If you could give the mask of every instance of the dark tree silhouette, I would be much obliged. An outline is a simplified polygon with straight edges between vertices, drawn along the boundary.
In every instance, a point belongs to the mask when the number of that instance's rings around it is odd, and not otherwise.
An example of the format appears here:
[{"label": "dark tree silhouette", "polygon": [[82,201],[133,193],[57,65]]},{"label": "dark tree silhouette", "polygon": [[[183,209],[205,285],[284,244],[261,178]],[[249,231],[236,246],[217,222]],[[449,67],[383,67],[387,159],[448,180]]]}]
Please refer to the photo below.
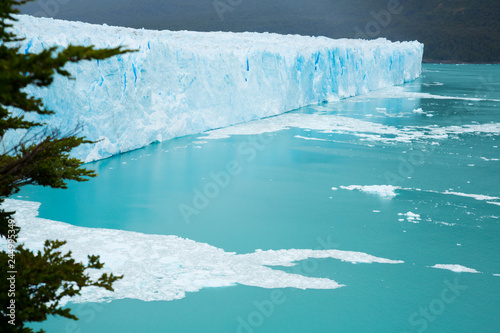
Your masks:
[{"label": "dark tree silhouette", "polygon": [[[101,49],[71,45],[64,49],[50,48],[36,54],[20,52],[19,39],[10,30],[16,20],[14,14],[18,13],[18,6],[31,0],[1,0],[0,5],[0,137],[2,150],[0,156],[0,204],[8,197],[18,192],[23,185],[38,185],[64,189],[68,180],[85,181],[97,175],[92,171],[82,167],[83,161],[70,157],[72,149],[91,142],[78,135],[78,129],[48,129],[45,124],[27,120],[24,116],[31,113],[50,116],[54,112],[45,108],[42,100],[26,93],[24,88],[31,86],[46,87],[51,85],[56,74],[71,79],[71,74],[64,68],[67,63],[74,63],[86,60],[104,59],[130,51],[121,48]],[[103,274],[96,280],[91,279],[87,272],[88,269],[101,269],[103,265],[97,256],[89,256],[86,263],[76,262],[71,256],[71,252],[63,254],[60,249],[66,242],[46,240],[43,250],[35,253],[17,243],[17,235],[20,230],[13,222],[13,213],[0,208],[0,236],[7,239],[7,251],[0,251],[1,270],[0,275],[0,332],[34,332],[26,324],[30,322],[42,322],[50,315],[57,315],[77,320],[69,309],[64,309],[59,305],[62,297],[79,295],[82,289],[89,286],[101,287],[113,291],[112,284],[122,277]],[[23,137],[11,147],[5,147],[4,136],[11,131],[25,131]]]}]

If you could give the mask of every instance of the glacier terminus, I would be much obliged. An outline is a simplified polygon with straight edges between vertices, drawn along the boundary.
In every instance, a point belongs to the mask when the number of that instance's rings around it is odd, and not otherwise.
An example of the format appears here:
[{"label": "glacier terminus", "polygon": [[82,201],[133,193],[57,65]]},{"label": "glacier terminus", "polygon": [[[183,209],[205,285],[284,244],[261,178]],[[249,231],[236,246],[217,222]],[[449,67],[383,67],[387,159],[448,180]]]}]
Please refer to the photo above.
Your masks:
[{"label": "glacier terminus", "polygon": [[[47,117],[48,126],[69,129],[82,127],[81,134],[98,143],[77,148],[73,155],[88,162],[105,158],[161,141],[276,115],[308,105],[350,97],[415,80],[421,73],[423,46],[420,42],[391,42],[383,38],[369,41],[261,33],[194,32],[155,31],[98,25],[19,15],[13,29],[16,35],[23,38],[22,51],[36,53],[52,46],[94,45],[98,48],[122,46],[138,51],[103,61],[84,62],[67,66],[76,81],[57,77],[49,89],[32,89],[27,92],[43,99],[48,109],[55,110],[55,115]],[[4,145],[15,141],[21,133],[14,133],[4,138]]]}]

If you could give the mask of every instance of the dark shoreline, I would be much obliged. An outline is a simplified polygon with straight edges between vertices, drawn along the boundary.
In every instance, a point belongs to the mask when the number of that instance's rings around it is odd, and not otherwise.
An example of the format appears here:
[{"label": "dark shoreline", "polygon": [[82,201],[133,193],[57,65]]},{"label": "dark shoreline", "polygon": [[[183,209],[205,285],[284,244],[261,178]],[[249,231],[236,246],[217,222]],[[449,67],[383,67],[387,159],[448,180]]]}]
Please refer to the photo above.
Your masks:
[{"label": "dark shoreline", "polygon": [[478,65],[482,65],[487,64],[492,65],[496,65],[500,64],[500,62],[466,62],[456,61],[444,60],[440,60],[426,59],[424,58],[422,62],[424,63],[435,64],[459,64]]}]

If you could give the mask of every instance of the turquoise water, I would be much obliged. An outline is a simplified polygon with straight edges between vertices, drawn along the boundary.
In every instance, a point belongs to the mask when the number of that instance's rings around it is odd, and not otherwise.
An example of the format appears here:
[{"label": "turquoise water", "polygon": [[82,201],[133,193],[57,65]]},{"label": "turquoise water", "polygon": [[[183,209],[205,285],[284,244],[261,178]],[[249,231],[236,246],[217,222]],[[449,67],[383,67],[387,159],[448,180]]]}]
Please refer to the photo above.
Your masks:
[{"label": "turquoise water", "polygon": [[[310,259],[281,270],[307,276],[329,278],[347,286],[332,290],[300,290],[288,288],[277,290],[243,286],[202,289],[179,300],[147,302],[131,299],[71,305],[80,321],[51,319],[41,327],[50,332],[436,332],[498,332],[500,324],[500,277],[492,274],[500,274],[500,206],[492,203],[500,199],[476,200],[471,197],[443,193],[449,192],[500,197],[500,137],[496,132],[449,134],[447,138],[415,140],[409,142],[365,141],[353,132],[330,132],[303,126],[261,134],[235,135],[219,139],[207,139],[201,134],[160,143],[88,165],[99,173],[99,177],[86,183],[71,183],[68,190],[29,188],[19,193],[20,199],[41,202],[40,217],[86,227],[118,229],[149,234],[175,235],[221,248],[228,252],[250,253],[258,249],[337,249],[363,252],[379,257],[402,260],[405,264],[353,264],[332,259]],[[425,65],[422,78],[401,88],[332,103],[302,108],[286,115],[309,116],[336,116],[420,132],[429,132],[429,125],[452,129],[474,124],[500,123],[500,66],[476,65]],[[228,162],[237,162],[240,170],[195,214],[183,216],[179,204],[193,205],[194,189],[202,191],[212,182],[211,174],[226,170]],[[394,198],[340,188],[348,185],[395,185],[401,187]],[[482,274],[458,273],[429,267],[437,264],[456,264],[475,269]],[[410,211],[420,215],[419,223],[411,223],[404,214]],[[459,97],[463,99],[440,99],[430,95]],[[391,139],[398,135],[382,134],[381,138]],[[279,123],[282,115],[269,121]],[[424,113],[412,112],[421,108]]]}]

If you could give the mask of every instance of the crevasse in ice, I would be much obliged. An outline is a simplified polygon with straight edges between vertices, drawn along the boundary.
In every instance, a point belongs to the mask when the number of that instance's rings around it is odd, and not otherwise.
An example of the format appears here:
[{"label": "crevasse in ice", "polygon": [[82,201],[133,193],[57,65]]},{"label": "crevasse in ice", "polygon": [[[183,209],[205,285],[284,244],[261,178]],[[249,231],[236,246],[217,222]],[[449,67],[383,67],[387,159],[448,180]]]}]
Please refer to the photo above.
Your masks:
[{"label": "crevasse in ice", "polygon": [[[151,143],[283,113],[306,105],[358,95],[386,87],[411,81],[420,75],[423,45],[417,42],[392,43],[384,39],[369,41],[261,33],[191,32],[153,31],[73,22],[19,15],[13,30],[18,36],[27,38],[22,42],[22,51],[35,53],[54,45],[95,45],[100,48],[122,45],[139,51],[102,61],[84,62],[67,66],[77,80],[57,77],[50,88],[27,90],[31,94],[42,97],[47,107],[57,113],[45,119],[49,125],[66,130],[74,129],[80,124],[83,128],[81,134],[92,140],[101,140],[96,144],[78,148],[73,155],[89,162],[141,147]],[[3,139],[6,145],[20,134],[11,134]]]}]

